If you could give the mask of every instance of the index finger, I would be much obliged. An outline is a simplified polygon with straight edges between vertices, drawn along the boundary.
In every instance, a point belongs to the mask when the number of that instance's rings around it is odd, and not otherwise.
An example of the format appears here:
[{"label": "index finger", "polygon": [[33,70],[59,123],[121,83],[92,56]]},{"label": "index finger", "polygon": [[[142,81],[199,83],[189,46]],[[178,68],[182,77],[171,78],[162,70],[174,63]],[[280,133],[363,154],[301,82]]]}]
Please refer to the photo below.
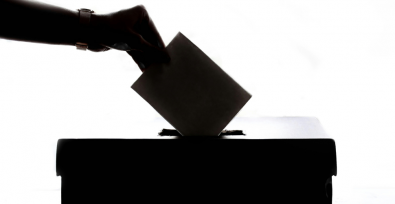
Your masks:
[{"label": "index finger", "polygon": [[154,46],[155,46],[163,50],[167,55],[167,51],[165,50],[165,46],[163,41],[160,35],[148,13],[146,9],[143,7],[144,8],[142,14],[143,16],[142,21],[140,27],[139,34],[148,42]]}]

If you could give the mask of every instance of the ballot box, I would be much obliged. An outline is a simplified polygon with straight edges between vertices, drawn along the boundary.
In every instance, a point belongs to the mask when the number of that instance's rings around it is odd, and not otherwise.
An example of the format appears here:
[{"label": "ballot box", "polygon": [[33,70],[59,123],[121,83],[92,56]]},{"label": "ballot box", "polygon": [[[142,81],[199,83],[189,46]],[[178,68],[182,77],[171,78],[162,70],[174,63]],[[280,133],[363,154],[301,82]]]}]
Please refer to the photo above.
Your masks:
[{"label": "ballot box", "polygon": [[[59,139],[57,149],[57,160],[56,164],[57,174],[62,179],[61,194],[62,204],[95,203],[277,203],[332,203],[332,176],[337,175],[335,141],[325,135],[318,121],[314,118],[265,118],[254,122],[248,121],[240,123],[243,128],[246,123],[256,127],[250,135],[246,129],[247,136],[192,136],[188,137],[156,136],[149,138],[105,139]],[[280,134],[279,138],[273,137]]]}]

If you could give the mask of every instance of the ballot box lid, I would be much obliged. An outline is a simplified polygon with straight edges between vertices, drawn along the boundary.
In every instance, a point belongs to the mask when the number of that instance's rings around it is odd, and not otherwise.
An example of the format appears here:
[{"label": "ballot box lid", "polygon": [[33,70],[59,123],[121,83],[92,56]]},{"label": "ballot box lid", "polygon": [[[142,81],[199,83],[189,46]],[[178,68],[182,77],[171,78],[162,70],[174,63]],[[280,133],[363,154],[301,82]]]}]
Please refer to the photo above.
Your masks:
[{"label": "ballot box lid", "polygon": [[328,176],[337,174],[335,141],[327,135],[316,118],[292,117],[266,118],[234,121],[234,125],[246,131],[247,136],[201,137],[173,137],[147,136],[136,135],[135,137],[118,139],[112,138],[66,138],[58,140],[56,165],[57,175],[83,175],[95,173],[116,172],[123,175],[140,169],[154,169],[161,171],[166,169],[190,171],[206,169],[231,168],[229,171],[243,171],[247,168],[262,168],[256,166],[258,161],[266,166],[262,171],[274,172],[286,168],[288,173],[303,174],[322,174]]}]

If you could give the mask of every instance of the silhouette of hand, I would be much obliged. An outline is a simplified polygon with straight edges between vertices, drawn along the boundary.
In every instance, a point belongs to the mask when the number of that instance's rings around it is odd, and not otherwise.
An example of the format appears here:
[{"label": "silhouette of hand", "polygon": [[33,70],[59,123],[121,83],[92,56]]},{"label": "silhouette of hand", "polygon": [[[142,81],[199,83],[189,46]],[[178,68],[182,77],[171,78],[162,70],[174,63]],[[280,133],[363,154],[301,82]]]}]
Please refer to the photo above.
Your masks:
[{"label": "silhouette of hand", "polygon": [[140,5],[139,6],[104,15],[97,15],[92,19],[93,27],[93,33],[89,34],[91,39],[88,49],[92,51],[107,51],[109,48],[126,51],[130,55],[140,68],[143,71],[153,63],[164,62],[168,62],[170,59],[160,35],[157,30],[153,22],[144,6]]}]

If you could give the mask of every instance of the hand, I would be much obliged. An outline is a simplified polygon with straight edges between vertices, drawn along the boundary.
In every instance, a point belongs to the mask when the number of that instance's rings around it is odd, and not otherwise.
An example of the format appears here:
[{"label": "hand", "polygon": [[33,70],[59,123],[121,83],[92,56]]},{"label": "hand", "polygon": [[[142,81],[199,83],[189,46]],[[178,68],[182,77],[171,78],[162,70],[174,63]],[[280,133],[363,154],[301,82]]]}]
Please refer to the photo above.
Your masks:
[{"label": "hand", "polygon": [[132,8],[104,15],[92,15],[92,23],[94,28],[90,36],[92,36],[92,42],[88,43],[90,51],[105,51],[111,48],[121,50],[129,50],[126,52],[130,55],[140,68],[143,71],[153,63],[164,62],[168,62],[170,58],[165,48],[165,46],[153,22],[144,6],[140,5]]}]

